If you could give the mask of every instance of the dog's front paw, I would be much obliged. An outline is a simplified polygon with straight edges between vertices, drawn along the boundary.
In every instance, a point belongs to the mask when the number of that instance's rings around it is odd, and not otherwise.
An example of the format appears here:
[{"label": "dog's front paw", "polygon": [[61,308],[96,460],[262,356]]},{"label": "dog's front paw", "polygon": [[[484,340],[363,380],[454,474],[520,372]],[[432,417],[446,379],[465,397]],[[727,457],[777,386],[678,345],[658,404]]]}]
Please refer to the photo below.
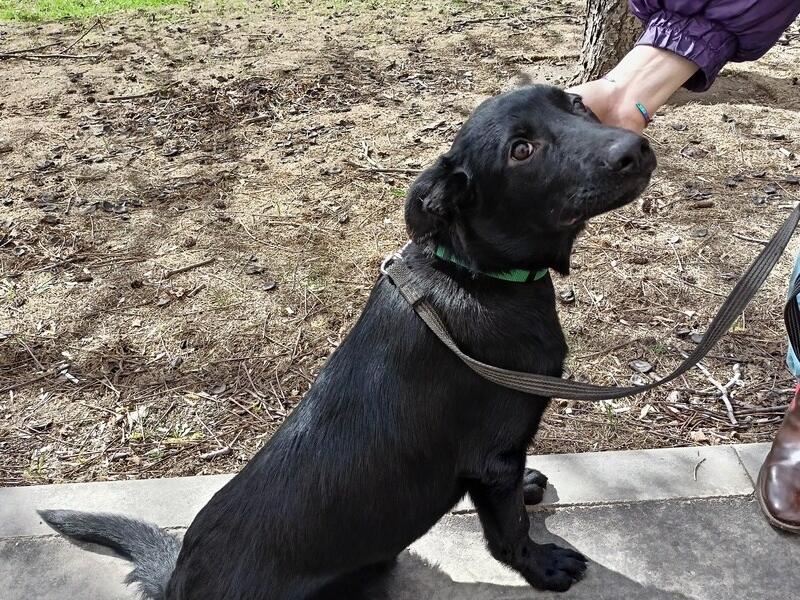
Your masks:
[{"label": "dog's front paw", "polygon": [[534,469],[526,468],[524,472],[523,481],[524,504],[529,505],[535,505],[542,501],[548,480],[546,476],[540,472]]},{"label": "dog's front paw", "polygon": [[530,567],[523,575],[530,584],[538,589],[562,592],[568,590],[572,584],[581,579],[587,567],[587,559],[579,552],[552,544],[539,545],[536,552],[532,555]]}]

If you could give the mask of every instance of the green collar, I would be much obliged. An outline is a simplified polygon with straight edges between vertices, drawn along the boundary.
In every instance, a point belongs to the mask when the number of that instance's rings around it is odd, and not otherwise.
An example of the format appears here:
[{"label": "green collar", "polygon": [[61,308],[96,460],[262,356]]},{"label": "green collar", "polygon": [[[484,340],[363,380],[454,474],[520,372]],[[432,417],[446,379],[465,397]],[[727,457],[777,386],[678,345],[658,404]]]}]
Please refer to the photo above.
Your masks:
[{"label": "green collar", "polygon": [[[546,276],[549,271],[544,269],[533,272],[525,269],[511,269],[511,270],[500,272],[478,272],[482,275],[506,281],[522,283],[530,281],[536,281]],[[469,269],[468,265],[459,259],[449,250],[442,245],[438,245],[435,251],[435,255],[439,258]]]}]

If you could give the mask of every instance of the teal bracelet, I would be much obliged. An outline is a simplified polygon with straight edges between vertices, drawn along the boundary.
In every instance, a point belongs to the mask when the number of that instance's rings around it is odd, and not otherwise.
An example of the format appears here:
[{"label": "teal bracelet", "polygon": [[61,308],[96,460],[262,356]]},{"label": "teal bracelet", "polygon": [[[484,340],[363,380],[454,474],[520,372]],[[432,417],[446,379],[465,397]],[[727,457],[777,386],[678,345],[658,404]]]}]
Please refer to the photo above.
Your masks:
[{"label": "teal bracelet", "polygon": [[652,118],[646,107],[640,101],[635,104],[636,107],[642,115],[645,121],[646,126],[652,122]]}]

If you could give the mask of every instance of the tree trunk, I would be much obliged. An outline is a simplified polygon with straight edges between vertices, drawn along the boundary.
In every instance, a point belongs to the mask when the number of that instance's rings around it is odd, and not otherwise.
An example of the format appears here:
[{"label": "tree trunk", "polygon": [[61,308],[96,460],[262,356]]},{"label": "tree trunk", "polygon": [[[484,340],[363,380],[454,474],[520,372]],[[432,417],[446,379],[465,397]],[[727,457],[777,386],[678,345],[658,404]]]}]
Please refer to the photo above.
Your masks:
[{"label": "tree trunk", "polygon": [[613,68],[617,63],[633,46],[642,28],[638,20],[629,12],[627,0],[586,0],[585,19],[583,41],[580,60],[581,68],[576,77],[576,83],[581,83],[601,77]]}]

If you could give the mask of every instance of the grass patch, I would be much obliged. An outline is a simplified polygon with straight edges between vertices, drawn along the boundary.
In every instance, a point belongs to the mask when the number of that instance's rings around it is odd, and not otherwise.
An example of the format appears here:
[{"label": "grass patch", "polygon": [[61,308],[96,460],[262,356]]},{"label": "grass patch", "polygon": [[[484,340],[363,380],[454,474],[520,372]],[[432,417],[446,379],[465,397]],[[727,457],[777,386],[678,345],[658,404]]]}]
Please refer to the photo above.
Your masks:
[{"label": "grass patch", "polygon": [[[269,8],[288,13],[307,11],[326,13],[344,11],[358,12],[383,9],[412,10],[417,4],[412,0],[162,0],[0,0],[0,21],[19,21],[36,22],[55,21],[67,19],[86,19],[113,12],[141,9],[152,9],[172,5],[193,5],[225,14],[235,11],[245,11],[255,6]],[[431,6],[446,7],[461,7],[461,0],[442,0]]]},{"label": "grass patch", "polygon": [[10,21],[15,20],[35,22],[40,21],[51,21],[65,19],[82,19],[117,11],[156,8],[168,5],[183,5],[188,4],[189,0],[0,0],[0,20]]},{"label": "grass patch", "polygon": [[[372,10],[388,9],[411,10],[419,6],[419,3],[412,0],[261,0],[264,4],[274,9],[295,13],[304,10],[311,10],[315,12],[330,12],[351,11],[357,13]],[[462,0],[440,0],[440,2],[428,3],[428,8],[432,10],[439,7],[459,7]],[[224,0],[229,3],[234,0]]]}]

